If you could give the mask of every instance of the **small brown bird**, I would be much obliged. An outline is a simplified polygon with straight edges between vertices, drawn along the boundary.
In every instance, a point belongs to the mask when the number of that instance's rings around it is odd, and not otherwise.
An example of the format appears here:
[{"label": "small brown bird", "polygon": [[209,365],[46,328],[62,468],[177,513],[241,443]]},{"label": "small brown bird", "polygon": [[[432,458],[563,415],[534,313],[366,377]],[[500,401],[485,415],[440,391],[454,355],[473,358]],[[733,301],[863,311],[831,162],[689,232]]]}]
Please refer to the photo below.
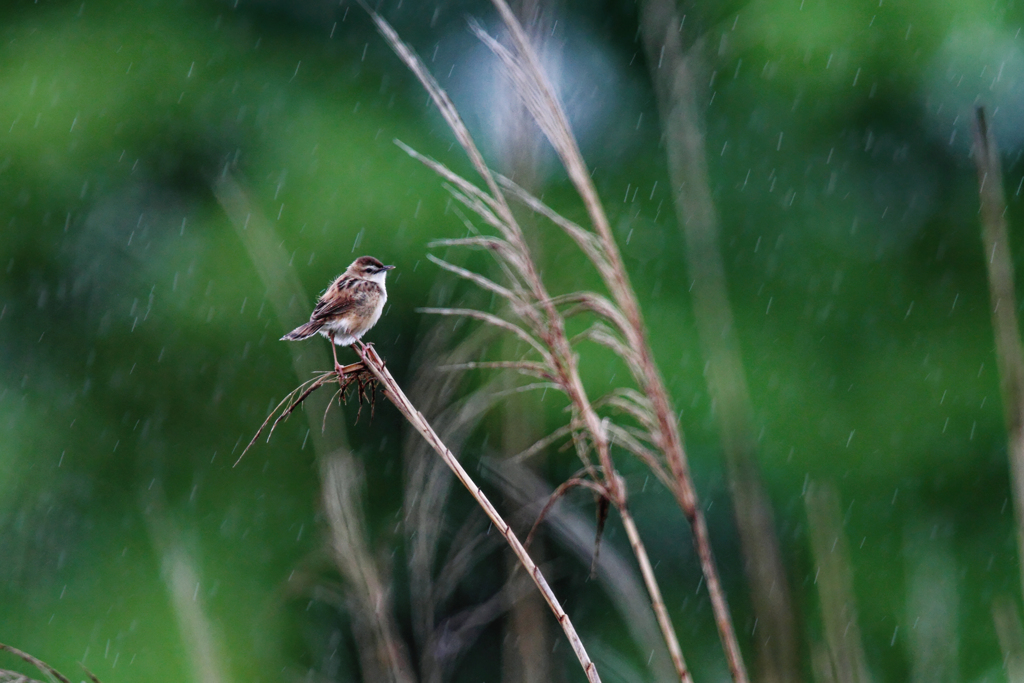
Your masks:
[{"label": "small brown bird", "polygon": [[395,265],[384,265],[378,260],[370,256],[362,256],[355,260],[327,289],[321,296],[308,322],[298,327],[280,339],[285,340],[302,340],[312,336],[318,332],[331,341],[336,373],[343,374],[336,352],[336,346],[354,346],[362,359],[365,346],[359,339],[375,325],[380,317],[387,299],[385,280],[388,270],[394,269]]}]

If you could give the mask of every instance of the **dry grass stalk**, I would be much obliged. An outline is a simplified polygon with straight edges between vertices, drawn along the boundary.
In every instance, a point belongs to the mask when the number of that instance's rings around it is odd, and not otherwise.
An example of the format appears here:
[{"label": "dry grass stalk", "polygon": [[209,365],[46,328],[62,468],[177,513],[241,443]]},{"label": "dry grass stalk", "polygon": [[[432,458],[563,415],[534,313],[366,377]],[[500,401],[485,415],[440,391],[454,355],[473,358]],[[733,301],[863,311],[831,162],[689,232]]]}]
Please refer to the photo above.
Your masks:
[{"label": "dry grass stalk", "polygon": [[1014,599],[1008,596],[1004,595],[996,598],[992,605],[992,615],[1003,658],[1008,680],[1012,683],[1024,683],[1024,626],[1022,626],[1018,608]]},{"label": "dry grass stalk", "polygon": [[[329,382],[338,381],[339,387],[325,411],[321,432],[326,428],[326,414],[335,396],[341,402],[346,402],[348,389],[355,385],[360,408],[366,396],[366,387],[373,391],[373,385],[368,381],[371,377],[365,372],[361,361],[343,367],[341,376],[334,370],[321,372],[316,377],[301,384],[289,393],[270,413],[233,465],[235,468],[259,438],[270,422],[274,420],[267,437],[268,442],[279,424],[284,421],[315,391]],[[374,402],[371,395],[370,404],[372,410]]]},{"label": "dry grass stalk", "polygon": [[[62,683],[70,683],[69,679],[47,663],[19,649],[0,643],[0,651],[6,651],[35,667],[48,676]],[[4,669],[0,669],[0,683],[41,683],[18,672]],[[79,665],[93,683],[100,683],[99,678],[83,665]]]},{"label": "dry grass stalk", "polygon": [[[409,575],[409,589],[414,636],[418,645],[421,680],[427,683],[449,680],[461,657],[481,635],[484,626],[503,614],[526,590],[528,595],[536,595],[530,581],[522,572],[517,572],[496,595],[480,604],[459,609],[454,615],[456,591],[490,553],[501,548],[505,539],[487,532],[489,521],[479,508],[455,521],[447,513],[455,479],[446,465],[419,434],[408,429],[404,448],[405,480],[403,511]],[[438,371],[433,365],[443,353],[442,363],[458,363],[478,354],[489,330],[479,330],[449,351],[450,336],[447,325],[437,325],[418,345],[410,366],[420,368],[408,384],[409,395],[449,449],[458,452],[501,393],[487,386],[460,397],[461,375]],[[507,558],[515,568],[519,565],[513,557]]]},{"label": "dry grass stalk", "polygon": [[330,538],[336,564],[350,587],[349,596],[359,604],[351,612],[354,618],[364,623],[356,630],[366,634],[369,648],[360,648],[362,675],[369,680],[389,680],[395,683],[411,683],[415,680],[409,658],[395,622],[390,592],[373,558],[366,540],[366,530],[361,526],[362,518],[347,513],[351,509],[362,510],[363,477],[358,462],[353,458],[332,457],[322,461],[323,502],[331,533]]},{"label": "dry grass stalk", "polygon": [[[1007,431],[1014,508],[1017,525],[1018,556],[1024,559],[1024,349],[1021,342],[1014,285],[1015,279],[1009,243],[1000,157],[994,136],[987,125],[983,108],[978,107],[974,122],[974,158],[978,175],[982,222],[982,236],[985,249],[997,362],[1000,376],[1000,387]],[[1024,561],[1021,565],[1021,582],[1024,587]]]},{"label": "dry grass stalk", "polygon": [[[499,43],[474,23],[471,28],[505,65],[518,94],[562,160],[587,209],[594,233],[566,220],[523,189],[489,170],[450,100],[411,49],[380,16],[370,12],[380,32],[422,82],[485,183],[486,192],[439,163],[397,143],[444,178],[453,197],[499,233],[499,237],[476,235],[459,240],[445,240],[438,245],[484,248],[492,253],[509,283],[502,284],[439,259],[433,259],[441,267],[503,298],[520,324],[463,309],[433,309],[440,314],[470,316],[513,332],[541,357],[539,361],[510,361],[502,364],[554,383],[567,395],[572,409],[571,434],[589,478],[620,511],[626,511],[626,493],[611,461],[612,432],[633,437],[616,439],[616,444],[643,460],[673,492],[691,527],[729,666],[735,681],[746,682],[746,673],[714,559],[705,521],[698,502],[672,406],[648,345],[643,318],[607,219],[560,104],[542,70],[525,33],[504,1],[494,0],[512,38],[515,53]],[[588,292],[551,298],[540,280],[520,228],[507,203],[506,193],[554,222],[582,249],[603,279],[613,300]],[[599,417],[581,382],[573,343],[587,338],[615,350],[629,368],[640,391],[617,395],[614,401],[641,424],[640,430],[610,429],[608,419]],[[639,549],[638,561],[680,680],[691,680],[655,579],[638,537],[630,541]],[[564,316],[588,311],[602,319],[574,341],[566,338]],[[564,314],[558,306],[572,304]],[[588,456],[596,453],[596,466]]]},{"label": "dry grass stalk", "polygon": [[[649,674],[640,678],[646,680],[668,680],[676,673],[657,620],[650,607],[650,599],[637,565],[613,546],[607,547],[594,562],[594,539],[597,527],[593,518],[570,506],[551,506],[545,516],[548,528],[559,541],[560,545],[570,550],[582,563],[592,562],[598,580],[623,620],[634,644],[642,655],[648,658]],[[485,473],[514,501],[523,506],[515,521],[532,521],[554,496],[554,492],[546,482],[514,459],[504,458],[499,461],[487,461]]]},{"label": "dry grass stalk", "polygon": [[659,110],[677,219],[685,241],[696,327],[708,369],[705,375],[714,406],[728,472],[731,495],[754,610],[762,633],[770,634],[768,638],[756,638],[760,680],[766,683],[794,683],[801,678],[798,652],[795,613],[774,522],[772,505],[764,490],[758,468],[753,413],[737,333],[729,301],[725,269],[719,245],[719,221],[710,185],[703,123],[702,54],[703,41],[699,40],[684,52],[682,24],[674,0],[644,0],[641,12],[641,31]]},{"label": "dry grass stalk", "polygon": [[[35,667],[44,673],[56,679],[62,683],[70,683],[69,679],[54,668],[48,664],[31,655],[16,648],[0,643],[0,651],[6,651]],[[14,676],[22,676],[21,680],[27,681],[33,681],[16,672],[3,670],[5,671],[0,671],[0,676],[11,675],[10,680],[15,681],[20,680]]]},{"label": "dry grass stalk", "polygon": [[515,534],[483,492],[465,470],[453,454],[437,435],[429,423],[411,402],[394,379],[374,349],[370,347],[367,352],[365,367],[380,384],[386,396],[438,454],[476,501],[509,545],[543,596],[562,627],[589,681],[596,683],[600,678],[570,619],[563,609],[540,570],[532,560]]},{"label": "dry grass stalk", "polygon": [[[273,226],[250,199],[248,193],[225,166],[223,171],[211,184],[213,193],[233,225],[265,287],[267,298],[279,320],[295,319],[297,315],[308,315],[308,299],[284,249],[274,233]],[[351,452],[344,446],[346,439],[344,422],[336,417],[330,419],[328,412],[332,397],[313,391],[302,400],[307,409],[310,424],[309,437],[318,458],[322,463],[328,458],[344,461],[349,468],[356,467]],[[353,635],[362,646],[359,651],[374,652],[377,645],[374,641],[374,634],[387,636],[395,632],[386,624],[394,616],[360,599],[349,590],[344,601],[353,618]],[[288,345],[296,376],[320,375],[319,368],[331,366],[327,349],[318,345],[311,345],[300,349],[300,345]],[[363,546],[367,544],[361,533],[365,526],[364,511],[354,503],[355,496],[342,496],[333,501],[334,514],[354,540]],[[367,552],[359,556],[366,562],[358,571],[367,576],[385,574]],[[373,680],[383,680],[385,673],[373,678],[374,660],[363,659],[363,675]],[[400,651],[404,646],[399,639],[383,645],[388,651]],[[390,672],[391,679],[402,680],[406,674],[404,668]],[[376,581],[383,586],[383,579]]]},{"label": "dry grass stalk", "polygon": [[815,578],[820,600],[826,648],[816,652],[815,667],[828,673],[828,678],[839,683],[868,683],[871,679],[868,672],[858,620],[853,588],[851,567],[845,534],[842,529],[842,516],[838,494],[831,486],[811,483],[807,486],[805,497],[812,551],[817,568]]}]

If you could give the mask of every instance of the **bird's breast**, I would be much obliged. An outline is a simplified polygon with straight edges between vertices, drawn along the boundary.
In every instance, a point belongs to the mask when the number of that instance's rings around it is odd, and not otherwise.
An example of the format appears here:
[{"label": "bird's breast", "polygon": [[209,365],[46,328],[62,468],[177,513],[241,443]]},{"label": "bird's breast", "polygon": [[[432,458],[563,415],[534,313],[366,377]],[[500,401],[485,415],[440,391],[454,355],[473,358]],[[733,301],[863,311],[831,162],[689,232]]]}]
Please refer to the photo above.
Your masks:
[{"label": "bird's breast", "polygon": [[381,293],[371,315],[369,323],[367,327],[372,327],[380,318],[387,300],[387,294],[385,288],[381,285]]}]

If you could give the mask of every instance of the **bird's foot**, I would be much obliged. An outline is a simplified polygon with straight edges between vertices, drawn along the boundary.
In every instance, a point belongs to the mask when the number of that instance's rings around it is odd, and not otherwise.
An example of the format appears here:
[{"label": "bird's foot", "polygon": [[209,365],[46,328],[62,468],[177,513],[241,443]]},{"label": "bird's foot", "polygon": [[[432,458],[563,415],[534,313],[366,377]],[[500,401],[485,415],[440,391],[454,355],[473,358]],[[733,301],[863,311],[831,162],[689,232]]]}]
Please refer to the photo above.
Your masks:
[{"label": "bird's foot", "polygon": [[368,354],[371,348],[373,348],[373,344],[366,344],[356,339],[352,347],[359,356],[359,358],[365,365],[370,366],[370,357]]},{"label": "bird's foot", "polygon": [[360,357],[364,362],[368,362],[367,355],[371,349],[376,353],[373,343],[366,343],[358,341],[359,346],[358,351]]}]

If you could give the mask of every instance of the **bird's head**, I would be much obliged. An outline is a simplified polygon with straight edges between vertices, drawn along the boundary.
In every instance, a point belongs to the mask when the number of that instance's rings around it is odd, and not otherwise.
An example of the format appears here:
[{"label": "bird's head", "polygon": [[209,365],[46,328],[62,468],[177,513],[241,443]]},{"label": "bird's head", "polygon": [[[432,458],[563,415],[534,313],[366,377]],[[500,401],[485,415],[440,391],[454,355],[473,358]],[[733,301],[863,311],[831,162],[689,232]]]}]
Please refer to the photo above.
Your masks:
[{"label": "bird's head", "polygon": [[394,269],[395,265],[384,265],[377,259],[371,256],[362,256],[355,260],[347,269],[346,274],[380,283],[383,283],[388,270]]}]

